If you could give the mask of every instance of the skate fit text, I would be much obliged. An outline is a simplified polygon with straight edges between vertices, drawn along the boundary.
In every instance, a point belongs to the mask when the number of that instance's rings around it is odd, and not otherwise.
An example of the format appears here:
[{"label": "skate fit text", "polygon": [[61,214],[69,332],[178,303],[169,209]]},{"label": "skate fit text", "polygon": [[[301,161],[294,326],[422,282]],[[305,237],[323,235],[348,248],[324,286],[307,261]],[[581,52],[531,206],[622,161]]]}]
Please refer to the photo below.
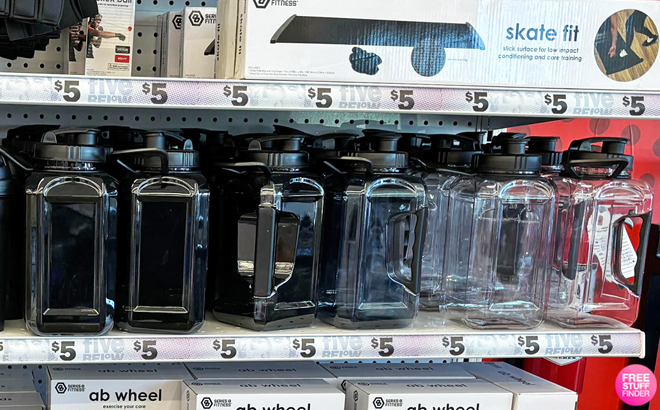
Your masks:
[{"label": "skate fit text", "polygon": [[[517,22],[515,27],[511,26],[506,29],[507,34],[506,39],[511,40],[545,41],[555,41],[558,37],[558,31],[552,28],[546,28],[544,24],[541,24],[540,27],[526,27]],[[577,42],[580,31],[578,25],[571,25],[567,24],[562,28],[560,37],[562,41]]]}]

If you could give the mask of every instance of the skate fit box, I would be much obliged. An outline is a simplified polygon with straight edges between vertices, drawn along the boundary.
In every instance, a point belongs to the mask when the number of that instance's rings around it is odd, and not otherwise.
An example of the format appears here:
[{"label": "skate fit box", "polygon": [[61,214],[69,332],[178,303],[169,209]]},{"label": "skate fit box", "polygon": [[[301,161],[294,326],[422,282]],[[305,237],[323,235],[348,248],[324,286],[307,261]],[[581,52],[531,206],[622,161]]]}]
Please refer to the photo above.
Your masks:
[{"label": "skate fit box", "polygon": [[345,364],[340,363],[336,364],[322,364],[322,366],[336,378],[334,382],[335,386],[339,387],[343,390],[346,390],[346,386],[349,381],[370,379],[371,380],[430,379],[448,379],[452,380],[467,379],[475,379],[474,376],[460,367],[453,364],[432,363],[426,364],[407,364],[403,363],[397,364],[389,363],[385,364],[377,363]]},{"label": "skate fit box", "polygon": [[[234,67],[233,79],[262,79],[430,84],[438,85],[511,86],[599,89],[660,89],[660,63],[655,63],[658,52],[657,27],[660,22],[660,3],[653,1],[620,1],[580,0],[576,1],[550,0],[531,2],[520,0],[414,0],[404,3],[394,0],[336,0],[332,2],[309,0],[238,0],[238,12],[225,15],[226,23],[236,20],[237,24],[234,61],[228,58],[224,63]],[[231,71],[219,67],[218,73]]]},{"label": "skate fit box", "polygon": [[181,50],[181,78],[214,78],[215,64],[215,49],[217,22],[216,19],[217,7],[185,7],[183,14],[182,22],[183,24]]},{"label": "skate fit box", "polygon": [[20,393],[14,392],[8,393],[0,393],[0,408],[17,408],[24,409],[28,408],[41,409],[45,409],[44,404],[39,394],[35,392],[22,392]]},{"label": "skate fit box", "polygon": [[168,12],[163,17],[163,37],[161,45],[161,77],[181,77],[181,51],[182,29],[183,21],[182,12]]},{"label": "skate fit box", "polygon": [[512,393],[483,380],[472,379],[462,380],[419,380],[411,379],[394,381],[374,380],[352,381],[347,383],[347,389],[345,397],[345,410],[390,410],[395,408],[403,410],[511,410],[512,400]]},{"label": "skate fit box", "polygon": [[271,378],[282,379],[320,379],[329,382],[334,382],[335,378],[333,374],[314,362],[236,362],[232,363],[190,363],[185,365],[196,380],[223,379],[267,379]]},{"label": "skate fit box", "polygon": [[88,19],[86,28],[85,61],[85,75],[102,76],[131,76],[135,11],[135,0],[97,0],[99,12],[97,16]]},{"label": "skate fit box", "polygon": [[119,365],[107,364],[83,364],[79,365],[48,365],[48,390],[49,410],[100,410],[110,408],[107,406],[123,406],[127,405],[138,406],[146,410],[180,410],[181,380],[192,378],[183,364],[123,364]]},{"label": "skate fit box", "polygon": [[511,392],[513,396],[513,410],[575,410],[577,402],[577,394],[570,390],[550,382],[503,362],[479,363],[473,362],[471,363],[459,363],[460,366],[478,378],[485,380]]},{"label": "skate fit box", "polygon": [[185,381],[182,393],[182,410],[318,410],[336,410],[343,409],[345,400],[344,394],[331,385],[322,380],[280,379],[252,379],[250,380],[225,380]]}]

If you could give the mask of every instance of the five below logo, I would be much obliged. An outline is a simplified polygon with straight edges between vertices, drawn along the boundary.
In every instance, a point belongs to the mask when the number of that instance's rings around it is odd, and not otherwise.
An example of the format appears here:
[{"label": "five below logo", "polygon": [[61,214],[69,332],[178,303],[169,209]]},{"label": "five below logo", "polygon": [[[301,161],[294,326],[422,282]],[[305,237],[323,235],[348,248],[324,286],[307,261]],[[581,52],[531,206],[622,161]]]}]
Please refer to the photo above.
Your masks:
[{"label": "five below logo", "polygon": [[204,18],[203,14],[199,11],[195,10],[191,12],[189,16],[189,20],[193,26],[201,26],[204,22]]},{"label": "five below logo", "polygon": [[261,9],[265,9],[268,5],[270,2],[270,0],[253,0],[256,7]]}]

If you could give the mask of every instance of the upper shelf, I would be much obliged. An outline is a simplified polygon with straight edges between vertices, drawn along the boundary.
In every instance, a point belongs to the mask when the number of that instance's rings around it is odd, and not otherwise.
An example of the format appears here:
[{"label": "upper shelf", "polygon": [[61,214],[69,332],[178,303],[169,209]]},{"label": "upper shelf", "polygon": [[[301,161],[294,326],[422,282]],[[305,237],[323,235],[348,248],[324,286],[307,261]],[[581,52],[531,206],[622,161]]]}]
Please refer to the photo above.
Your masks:
[{"label": "upper shelf", "polygon": [[577,90],[551,90],[531,89],[411,86],[331,83],[333,84],[212,80],[196,80],[161,78],[132,78],[82,77],[59,75],[24,75],[0,74],[0,104],[65,105],[108,107],[149,107],[246,110],[315,111],[397,113],[554,118],[572,117],[660,119],[660,94],[643,92],[596,92]]},{"label": "upper shelf", "polygon": [[567,330],[549,323],[530,331],[497,330],[477,331],[452,323],[445,323],[434,313],[422,312],[411,327],[402,329],[362,330],[348,331],[335,328],[319,321],[312,327],[268,332],[257,332],[220,323],[208,317],[200,332],[189,335],[134,334],[114,330],[104,337],[37,337],[26,331],[23,321],[9,321],[0,336],[0,362],[5,364],[103,362],[111,363],[157,361],[200,361],[311,360],[324,361],[459,358],[494,358],[537,357],[556,358],[570,356],[593,357],[644,357],[644,335],[640,330],[628,328]]}]

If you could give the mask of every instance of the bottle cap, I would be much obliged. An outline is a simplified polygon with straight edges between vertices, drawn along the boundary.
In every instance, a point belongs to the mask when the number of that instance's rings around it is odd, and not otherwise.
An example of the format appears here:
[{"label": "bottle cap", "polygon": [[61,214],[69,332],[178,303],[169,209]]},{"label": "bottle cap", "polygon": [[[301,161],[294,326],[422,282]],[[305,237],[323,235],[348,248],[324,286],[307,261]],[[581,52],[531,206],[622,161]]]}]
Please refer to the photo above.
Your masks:
[{"label": "bottle cap", "polygon": [[[36,146],[34,156],[35,160],[66,162],[77,163],[102,163],[106,162],[107,151],[103,146],[96,145],[101,131],[95,129],[64,129],[60,130],[46,132],[43,136],[41,142]],[[58,142],[58,136],[63,138],[65,142],[60,144]]]},{"label": "bottle cap", "polygon": [[527,142],[524,138],[524,134],[508,134],[504,135],[500,134],[493,141],[493,147],[501,147],[500,152],[479,154],[475,155],[474,164],[475,172],[484,173],[536,174],[540,173],[542,166],[540,155],[529,155],[525,153]]},{"label": "bottle cap", "polygon": [[[177,134],[165,131],[149,131],[142,134],[145,148],[155,148],[167,151],[169,169],[192,169],[199,168],[200,164],[200,156],[198,151],[194,150],[192,141]],[[161,168],[161,161],[158,157],[148,156],[137,156],[134,160],[134,164],[136,168]]]},{"label": "bottle cap", "polygon": [[[593,137],[584,139],[576,140],[571,143],[569,148],[564,155],[564,162],[575,160],[591,160],[624,159],[628,161],[628,165],[624,170],[630,172],[633,168],[633,156],[623,154],[628,140],[624,138],[602,137]],[[602,143],[602,147],[597,147],[596,143]]]}]

